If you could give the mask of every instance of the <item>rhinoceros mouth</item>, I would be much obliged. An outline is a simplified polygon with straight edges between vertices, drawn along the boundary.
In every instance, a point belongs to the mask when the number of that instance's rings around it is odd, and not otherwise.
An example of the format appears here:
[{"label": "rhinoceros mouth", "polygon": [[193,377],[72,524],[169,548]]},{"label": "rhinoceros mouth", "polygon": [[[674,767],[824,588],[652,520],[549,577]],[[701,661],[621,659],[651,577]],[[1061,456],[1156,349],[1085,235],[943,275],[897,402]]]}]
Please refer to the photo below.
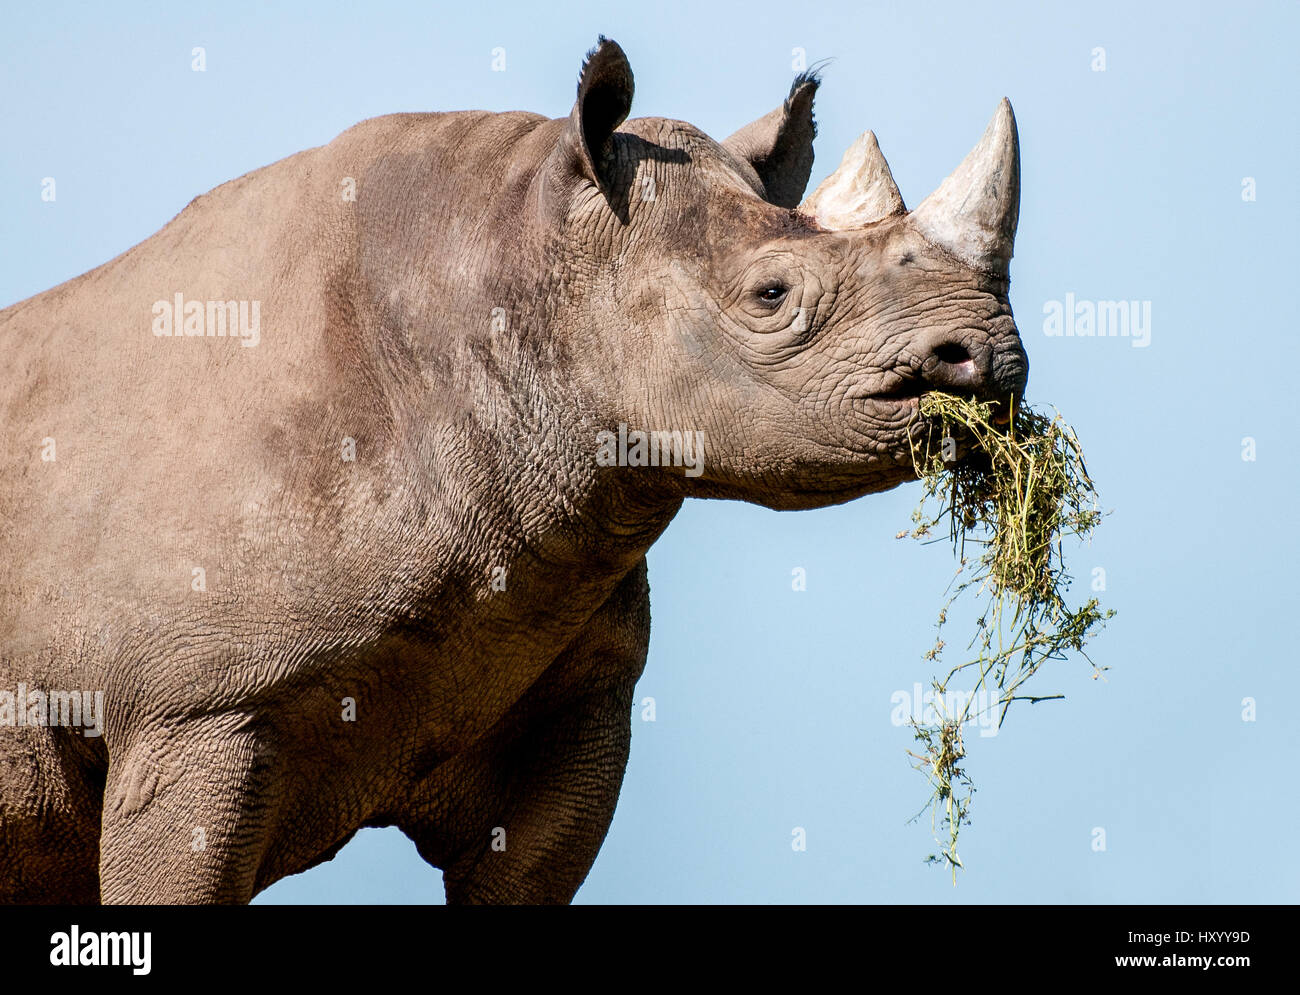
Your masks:
[{"label": "rhinoceros mouth", "polygon": [[[888,389],[857,395],[849,399],[855,403],[867,402],[875,412],[892,410],[899,413],[904,412],[912,413],[917,421],[924,423],[928,421],[921,416],[919,412],[921,397],[935,391],[934,386],[919,378],[904,378]],[[1005,398],[987,398],[980,398],[992,402],[990,418],[993,424],[1001,428],[1011,424],[1013,406],[1005,403]],[[973,396],[968,392],[955,392],[965,396]],[[1019,398],[1011,403],[1018,406]]]},{"label": "rhinoceros mouth", "polygon": [[[903,479],[910,477],[918,448],[923,453],[927,445],[935,445],[945,431],[941,417],[922,415],[922,398],[936,389],[923,378],[902,376],[886,388],[851,395],[848,400],[856,416],[853,434],[865,436],[865,449],[874,459],[884,455],[904,471]],[[972,457],[979,449],[978,440],[961,425],[949,425],[946,430],[952,437],[954,458],[961,463]],[[1010,420],[1010,408],[1004,403],[995,405],[992,415],[993,423],[1002,429]]]},{"label": "rhinoceros mouth", "polygon": [[911,374],[896,374],[891,384],[885,388],[864,393],[858,396],[868,399],[879,401],[918,401],[921,395],[932,388],[921,378]]},{"label": "rhinoceros mouth", "polygon": [[880,393],[860,395],[848,399],[853,408],[859,412],[872,416],[874,420],[889,423],[900,421],[910,421],[919,414],[920,394],[905,394]]},{"label": "rhinoceros mouth", "polygon": [[[917,378],[908,378],[887,389],[861,394],[856,396],[875,400],[892,401],[916,401],[928,393],[945,392],[924,380]],[[990,401],[994,404],[994,417],[1006,412],[1006,405],[998,403],[1004,399],[1000,394],[997,398],[980,396],[983,392],[967,390],[946,391],[946,392],[965,397],[977,397],[981,400]]]}]

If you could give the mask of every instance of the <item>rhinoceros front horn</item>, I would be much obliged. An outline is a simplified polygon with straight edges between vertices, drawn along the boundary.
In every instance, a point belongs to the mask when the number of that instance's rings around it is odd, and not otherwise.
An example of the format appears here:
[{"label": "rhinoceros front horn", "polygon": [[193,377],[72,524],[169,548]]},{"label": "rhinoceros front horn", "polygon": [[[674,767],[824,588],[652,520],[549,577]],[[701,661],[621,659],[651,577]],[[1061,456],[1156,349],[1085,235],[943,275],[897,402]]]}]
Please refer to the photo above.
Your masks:
[{"label": "rhinoceros front horn", "polygon": [[904,203],[873,133],[868,131],[858,138],[846,152],[840,165],[800,206],[799,211],[815,218],[822,227],[831,230],[843,230],[861,227],[905,211]]},{"label": "rhinoceros front horn", "polygon": [[911,222],[920,233],[964,262],[978,269],[1005,273],[1011,256],[1018,220],[1020,179],[1018,139],[1015,119],[1010,103],[1003,98],[981,140],[951,175],[911,213]]}]

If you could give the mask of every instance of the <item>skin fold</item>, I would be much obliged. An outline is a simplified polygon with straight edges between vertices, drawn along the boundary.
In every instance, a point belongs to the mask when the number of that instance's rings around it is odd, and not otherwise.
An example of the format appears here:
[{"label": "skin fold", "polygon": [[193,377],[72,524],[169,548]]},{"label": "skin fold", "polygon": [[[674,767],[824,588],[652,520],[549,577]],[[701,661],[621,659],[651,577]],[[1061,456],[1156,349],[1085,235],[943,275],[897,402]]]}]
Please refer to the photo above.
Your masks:
[{"label": "skin fold", "polygon": [[[568,902],[585,878],[609,826],[627,761],[634,686],[645,664],[650,622],[646,553],[688,496],[738,499],[781,510],[831,506],[914,479],[909,448],[921,392],[937,388],[1002,400],[1023,392],[1028,366],[1007,299],[1007,267],[1018,207],[1018,156],[1009,104],[947,188],[908,213],[872,140],[801,208],[812,164],[814,75],[800,75],[782,106],[720,144],[683,121],[628,117],[634,85],[623,50],[604,38],[584,62],[573,113],[557,120],[526,113],[401,114],[365,121],[332,140],[201,195],[156,235],[95,270],[0,312],[0,418],[0,899],[7,902],[234,903],[333,856],[362,826],[398,826],[444,875],[449,902]],[[258,336],[158,334],[158,306],[182,300],[259,302]],[[620,429],[700,438],[699,465],[607,465],[596,453]],[[103,693],[100,736],[70,724],[19,724],[18,688]]]}]

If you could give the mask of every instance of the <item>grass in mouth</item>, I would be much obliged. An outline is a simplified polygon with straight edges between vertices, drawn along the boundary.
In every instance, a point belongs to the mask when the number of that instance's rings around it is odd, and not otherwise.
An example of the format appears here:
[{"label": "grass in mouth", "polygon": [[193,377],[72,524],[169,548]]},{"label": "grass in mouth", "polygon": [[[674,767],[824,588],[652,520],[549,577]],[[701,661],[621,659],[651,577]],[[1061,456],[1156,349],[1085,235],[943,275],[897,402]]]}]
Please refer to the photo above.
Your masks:
[{"label": "grass in mouth", "polygon": [[[1025,685],[1049,660],[1064,660],[1072,650],[1092,665],[1094,679],[1103,673],[1084,652],[1084,645],[1115,611],[1103,611],[1095,597],[1073,610],[1064,599],[1071,581],[1064,564],[1064,540],[1088,540],[1102,517],[1077,436],[1058,414],[1051,416],[1013,404],[1009,424],[994,423],[995,405],[933,391],[922,396],[919,407],[928,431],[912,442],[912,459],[925,490],[912,518],[914,526],[898,536],[938,542],[945,526],[960,564],[948,598],[938,616],[936,642],[924,658],[938,665],[945,649],[944,628],[952,602],[970,591],[982,608],[962,661],[933,681],[935,721],[911,717],[920,752],[908,752],[933,788],[928,807],[939,852],[926,861],[951,868],[954,882],[962,864],[956,847],[961,826],[969,825],[974,786],[964,766],[963,725],[995,713],[999,729],[1012,702],[1058,699],[1062,694],[1031,694]],[[971,693],[950,694],[948,688],[955,677],[977,676]],[[955,460],[958,439],[971,443],[969,456]]]}]

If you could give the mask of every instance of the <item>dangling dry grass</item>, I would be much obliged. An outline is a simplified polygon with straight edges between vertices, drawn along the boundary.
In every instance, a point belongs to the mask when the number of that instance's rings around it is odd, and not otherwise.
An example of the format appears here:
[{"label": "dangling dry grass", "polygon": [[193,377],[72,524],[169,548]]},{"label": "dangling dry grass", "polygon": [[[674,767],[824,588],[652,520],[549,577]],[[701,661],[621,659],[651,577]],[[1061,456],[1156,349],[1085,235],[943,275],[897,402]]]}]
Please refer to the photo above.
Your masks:
[{"label": "dangling dry grass", "polygon": [[[984,606],[966,650],[970,657],[933,682],[938,722],[927,723],[915,715],[912,722],[922,752],[910,754],[930,779],[932,827],[942,850],[926,860],[951,867],[954,880],[961,861],[956,850],[960,828],[968,824],[974,786],[964,767],[963,725],[994,709],[1000,728],[1013,701],[1036,702],[1064,696],[1028,694],[1023,687],[1048,660],[1063,660],[1071,650],[1092,664],[1083,646],[1115,612],[1102,610],[1094,597],[1073,611],[1064,600],[1071,581],[1064,562],[1065,539],[1089,540],[1102,516],[1075,432],[1056,414],[1053,418],[1022,406],[1013,408],[1009,424],[999,426],[992,421],[994,405],[936,392],[922,396],[919,411],[929,424],[927,434],[913,443],[913,463],[925,490],[913,517],[914,527],[898,535],[934,541],[936,529],[945,524],[960,564],[951,594],[938,615],[939,636],[924,658],[938,663],[944,650],[943,629],[953,601],[970,591]],[[947,709],[949,682],[968,671],[979,674],[973,690],[960,709]],[[970,456],[954,460],[958,439],[971,444]],[[1106,670],[1093,665],[1094,678]]]}]

